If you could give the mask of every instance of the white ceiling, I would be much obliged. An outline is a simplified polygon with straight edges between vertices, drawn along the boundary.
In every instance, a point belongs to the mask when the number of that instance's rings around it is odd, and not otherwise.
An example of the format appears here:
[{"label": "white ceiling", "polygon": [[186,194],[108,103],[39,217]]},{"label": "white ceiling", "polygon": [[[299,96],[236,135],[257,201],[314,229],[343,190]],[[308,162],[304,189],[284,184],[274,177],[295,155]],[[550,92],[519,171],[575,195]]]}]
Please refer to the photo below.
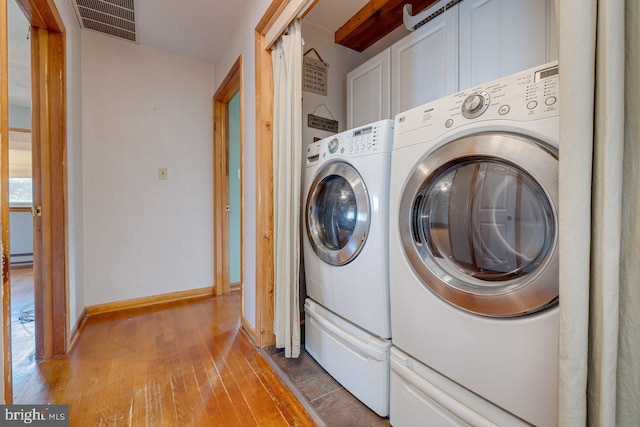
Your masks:
[{"label": "white ceiling", "polygon": [[234,30],[240,19],[245,14],[245,10],[252,2],[248,0],[138,0],[138,9],[137,16],[139,40],[141,44],[176,53],[213,64],[223,49],[228,38]]},{"label": "white ceiling", "polygon": [[31,101],[30,47],[30,42],[27,38],[30,26],[23,13],[14,0],[7,1],[8,9],[8,38],[9,68],[8,72],[9,78],[9,100],[10,104],[29,108]]},{"label": "white ceiling", "polygon": [[369,2],[369,0],[319,0],[312,10],[307,15],[303,20],[312,22],[335,33],[343,24]]},{"label": "white ceiling", "polygon": [[[141,44],[172,52],[209,63],[214,63],[234,28],[253,2],[248,0],[138,0],[137,9],[138,36]],[[28,107],[30,102],[29,42],[26,38],[29,25],[14,0],[9,0],[9,63],[10,103]],[[314,8],[304,19],[334,32],[364,5],[369,0],[319,0]]]}]

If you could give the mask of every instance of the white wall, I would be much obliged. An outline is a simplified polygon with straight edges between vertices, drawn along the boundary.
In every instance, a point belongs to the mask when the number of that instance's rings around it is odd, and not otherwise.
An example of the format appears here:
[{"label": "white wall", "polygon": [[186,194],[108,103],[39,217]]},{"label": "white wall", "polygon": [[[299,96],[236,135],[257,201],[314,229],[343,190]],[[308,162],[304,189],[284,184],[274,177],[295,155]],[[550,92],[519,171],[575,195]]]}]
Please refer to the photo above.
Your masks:
[{"label": "white wall", "polygon": [[[256,26],[269,4],[272,0],[253,0],[245,9],[245,13],[235,26],[235,30],[224,43],[226,47],[214,64],[215,73],[214,86],[217,89],[238,57],[243,55],[243,136],[244,140],[243,153],[243,193],[244,197],[243,238],[243,298],[242,305],[243,315],[252,327],[255,327],[256,313],[255,309],[256,301],[256,255],[256,215],[255,136],[256,125],[255,120],[255,66],[254,31]],[[211,43],[221,42],[215,40]]]},{"label": "white wall", "polygon": [[33,218],[30,212],[10,212],[10,261],[11,265],[18,264],[27,264],[33,262]]},{"label": "white wall", "polygon": [[[302,33],[305,44],[304,51],[314,48],[320,55],[325,62],[329,64],[328,71],[328,87],[326,96],[314,93],[302,91],[303,101],[302,112],[303,154],[306,153],[306,145],[313,142],[314,137],[324,138],[334,134],[329,132],[307,127],[308,113],[331,119],[332,114],[339,123],[339,132],[346,130],[346,74],[360,63],[362,54],[334,42],[334,33],[312,22],[303,21]],[[311,58],[318,59],[313,52],[308,54]],[[331,114],[326,109],[322,104],[326,105]]]},{"label": "white wall", "polygon": [[[212,115],[213,69],[211,65],[152,48],[122,41],[83,30],[82,34],[83,204],[84,208],[85,302],[87,306],[109,302],[199,288],[213,285],[212,164]],[[168,181],[158,180],[158,167],[168,167]]]},{"label": "white wall", "polygon": [[9,104],[9,128],[31,129],[31,112],[30,108]]}]

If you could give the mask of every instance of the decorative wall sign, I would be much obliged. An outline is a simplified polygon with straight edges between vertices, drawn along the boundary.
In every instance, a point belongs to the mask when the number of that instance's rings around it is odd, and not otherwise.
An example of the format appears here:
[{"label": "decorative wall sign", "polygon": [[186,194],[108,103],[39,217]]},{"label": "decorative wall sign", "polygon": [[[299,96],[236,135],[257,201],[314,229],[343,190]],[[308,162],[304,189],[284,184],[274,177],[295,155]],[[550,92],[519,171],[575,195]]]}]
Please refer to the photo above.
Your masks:
[{"label": "decorative wall sign", "polygon": [[338,121],[314,115],[309,113],[308,118],[308,127],[336,133],[338,132]]},{"label": "decorative wall sign", "polygon": [[315,93],[326,96],[327,94],[327,88],[328,68],[327,64],[322,61],[307,57],[303,57],[303,71],[302,82],[304,91]]}]

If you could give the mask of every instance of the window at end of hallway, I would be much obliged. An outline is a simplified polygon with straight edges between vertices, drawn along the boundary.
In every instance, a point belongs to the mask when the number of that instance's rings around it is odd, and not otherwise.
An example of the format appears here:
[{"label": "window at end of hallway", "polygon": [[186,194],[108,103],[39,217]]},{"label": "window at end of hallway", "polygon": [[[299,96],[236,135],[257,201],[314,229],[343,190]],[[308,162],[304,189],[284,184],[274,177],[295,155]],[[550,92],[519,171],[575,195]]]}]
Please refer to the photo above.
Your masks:
[{"label": "window at end of hallway", "polygon": [[27,130],[10,130],[9,135],[9,202],[10,206],[32,206],[32,155],[31,132]]}]

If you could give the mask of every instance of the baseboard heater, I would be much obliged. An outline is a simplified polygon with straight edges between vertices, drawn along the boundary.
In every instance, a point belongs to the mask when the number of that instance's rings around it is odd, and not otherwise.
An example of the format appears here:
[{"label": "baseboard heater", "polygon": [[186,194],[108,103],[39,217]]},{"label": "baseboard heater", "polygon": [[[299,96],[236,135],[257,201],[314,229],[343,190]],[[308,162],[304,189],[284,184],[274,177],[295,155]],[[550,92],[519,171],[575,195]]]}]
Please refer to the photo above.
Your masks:
[{"label": "baseboard heater", "polygon": [[14,253],[10,254],[10,266],[30,265],[33,264],[33,253]]}]

